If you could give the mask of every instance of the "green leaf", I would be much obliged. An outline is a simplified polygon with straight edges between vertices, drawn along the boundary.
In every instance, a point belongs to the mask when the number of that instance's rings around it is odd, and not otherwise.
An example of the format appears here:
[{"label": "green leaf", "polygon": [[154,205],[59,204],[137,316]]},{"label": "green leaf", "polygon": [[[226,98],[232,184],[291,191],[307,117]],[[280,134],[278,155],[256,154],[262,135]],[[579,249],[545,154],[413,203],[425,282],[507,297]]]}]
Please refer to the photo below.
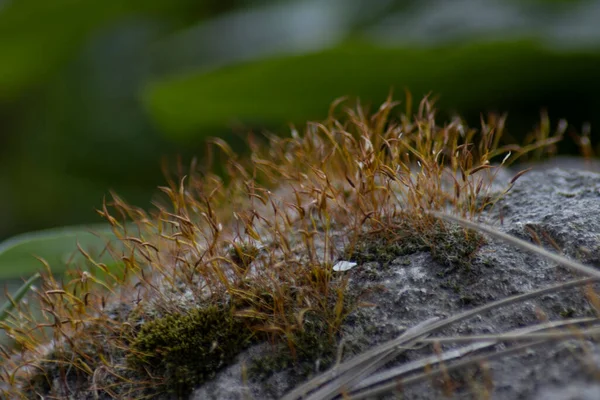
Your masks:
[{"label": "green leaf", "polygon": [[201,134],[214,134],[214,130],[237,124],[278,127],[288,123],[322,118],[332,100],[345,95],[358,96],[364,101],[379,104],[393,88],[398,98],[406,87],[417,101],[426,93],[440,94],[439,108],[477,116],[488,108],[516,106],[535,104],[537,111],[547,100],[544,94],[551,90],[555,93],[581,93],[581,101],[597,102],[598,83],[592,80],[593,72],[600,69],[600,54],[579,52],[562,53],[550,50],[532,41],[478,43],[421,48],[382,47],[353,41],[327,50],[301,55],[284,56],[228,66],[210,71],[200,70],[182,75],[175,75],[149,84],[143,94],[145,104],[156,123],[172,138],[187,140]]},{"label": "green leaf", "polygon": [[16,306],[28,292],[33,284],[41,275],[38,273],[36,273],[23,284],[9,299],[4,302],[0,308],[0,321],[4,321],[8,315]]},{"label": "green leaf", "polygon": [[113,257],[104,250],[109,243],[113,247],[119,244],[108,224],[101,225],[65,227],[23,234],[14,237],[0,243],[0,280],[15,279],[25,276],[29,276],[42,269],[43,265],[36,257],[44,259],[50,266],[55,273],[63,272],[69,264],[74,265],[84,260],[83,255],[78,251],[77,243],[87,252],[102,262],[114,262]]}]

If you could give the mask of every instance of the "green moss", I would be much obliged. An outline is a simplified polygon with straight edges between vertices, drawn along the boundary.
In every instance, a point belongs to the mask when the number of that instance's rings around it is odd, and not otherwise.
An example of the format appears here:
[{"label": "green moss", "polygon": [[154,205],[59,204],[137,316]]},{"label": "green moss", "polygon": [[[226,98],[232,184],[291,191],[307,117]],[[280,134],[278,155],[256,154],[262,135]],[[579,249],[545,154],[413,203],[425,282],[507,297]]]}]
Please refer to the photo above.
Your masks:
[{"label": "green moss", "polygon": [[229,309],[222,307],[210,306],[203,309],[196,309],[187,314],[173,314],[144,324],[131,343],[132,352],[127,361],[139,369],[145,369],[155,375],[162,376],[168,391],[182,397],[189,393],[195,386],[214,377],[219,370],[228,365],[232,359],[250,344],[252,335],[247,327],[241,322],[233,317]]},{"label": "green moss", "polygon": [[453,226],[438,220],[426,225],[420,225],[412,219],[405,218],[397,221],[391,229],[370,233],[365,233],[359,236],[357,241],[346,248],[344,257],[360,263],[376,261],[387,265],[398,257],[422,251],[430,251],[434,259],[445,266],[470,268],[470,262],[475,253],[484,242],[484,237],[475,231]]},{"label": "green moss", "polygon": [[[85,392],[89,384],[90,376],[90,371],[94,371],[101,363],[99,355],[103,353],[102,349],[91,349],[90,344],[80,340],[75,340],[74,345],[78,350],[77,352],[73,351],[71,345],[66,345],[51,352],[44,361],[40,362],[34,372],[29,378],[27,384],[24,388],[24,393],[27,398],[37,398],[41,395],[47,396],[47,398],[54,398],[59,395],[65,395],[65,391],[70,395],[79,395]],[[61,378],[60,379],[57,385],[57,378]]]},{"label": "green moss", "polygon": [[52,372],[56,372],[56,367],[52,366],[48,363],[42,363],[40,366],[41,369],[37,370],[34,374],[29,377],[28,387],[25,388],[24,392],[25,398],[35,398],[36,394],[43,394],[45,395],[50,393],[52,389],[52,385],[50,375]]},{"label": "green moss", "polygon": [[[302,329],[295,331],[287,338],[290,342],[286,343],[282,340],[275,346],[270,354],[254,359],[250,365],[249,372],[250,378],[259,382],[268,389],[268,379],[276,372],[285,370],[291,386],[298,384],[318,373],[324,371],[332,366],[336,359],[340,337],[339,331],[331,328],[331,322],[336,319],[334,315],[327,312],[310,311],[304,314]],[[349,318],[356,324],[360,323],[355,312],[358,297],[345,292],[341,314],[344,321]],[[327,301],[327,306],[324,310],[335,310],[336,296],[330,296]],[[353,343],[346,342],[344,346],[346,350],[353,348]],[[273,397],[277,397],[277,393],[273,393]]]},{"label": "green moss", "polygon": [[255,380],[264,382],[277,371],[287,370],[292,378],[301,381],[320,371],[327,369],[334,362],[336,351],[336,340],[329,334],[327,324],[324,319],[313,314],[305,318],[303,329],[295,332],[291,338],[292,348],[283,343],[279,343],[271,354],[254,360],[249,368],[250,377]]},{"label": "green moss", "polygon": [[573,308],[569,307],[567,308],[565,308],[562,310],[560,312],[561,317],[566,318],[572,318],[575,316],[576,312]]},{"label": "green moss", "polygon": [[232,262],[235,264],[244,272],[248,269],[249,266],[259,254],[259,249],[255,245],[248,243],[241,244],[234,244],[232,248],[229,250],[228,255]]},{"label": "green moss", "polygon": [[[23,389],[26,398],[38,398],[42,396],[46,398],[80,398],[82,394],[88,391],[93,378],[94,371],[105,365],[105,360],[122,358],[123,354],[121,343],[119,339],[119,333],[108,328],[105,323],[96,322],[86,324],[86,329],[78,332],[67,340],[57,341],[53,349],[38,362],[36,366]],[[105,394],[104,390],[101,385],[97,388],[98,393]]]},{"label": "green moss", "polygon": [[462,267],[469,270],[471,267],[471,260],[482,245],[484,244],[485,240],[482,235],[473,230],[454,227],[444,231],[440,230],[435,232],[429,240],[429,244],[430,250],[434,259],[443,265],[455,267]]}]

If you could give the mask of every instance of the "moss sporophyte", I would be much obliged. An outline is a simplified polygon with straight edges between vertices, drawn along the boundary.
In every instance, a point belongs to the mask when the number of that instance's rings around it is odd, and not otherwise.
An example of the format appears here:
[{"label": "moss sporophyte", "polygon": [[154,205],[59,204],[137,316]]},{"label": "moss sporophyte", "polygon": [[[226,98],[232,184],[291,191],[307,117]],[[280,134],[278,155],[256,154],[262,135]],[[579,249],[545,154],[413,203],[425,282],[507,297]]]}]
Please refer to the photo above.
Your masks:
[{"label": "moss sporophyte", "polygon": [[[41,286],[35,290],[36,306],[21,303],[2,324],[14,344],[2,350],[0,389],[4,398],[34,397],[55,398],[145,398],[167,393],[181,397],[213,377],[250,346],[268,343],[276,351],[270,363],[265,358],[248,378],[258,380],[270,373],[265,365],[286,366],[304,378],[334,362],[344,323],[361,305],[358,294],[348,292],[349,279],[362,263],[374,260],[389,268],[392,259],[416,251],[430,251],[440,263],[465,269],[482,242],[481,236],[431,216],[427,210],[450,210],[472,219],[506,192],[489,193],[497,170],[492,163],[506,166],[530,151],[548,149],[561,138],[563,130],[552,136],[544,129],[526,146],[500,145],[505,120],[491,115],[478,130],[468,128],[458,117],[443,125],[436,124],[434,108],[425,98],[413,115],[408,98],[406,112],[396,114],[390,98],[372,114],[359,106],[341,111],[338,103],[322,123],[308,123],[303,135],[294,130],[291,137],[266,136],[267,144],[249,136],[250,157],[239,157],[220,139],[211,140],[212,149],[226,154],[225,176],[195,171],[160,188],[165,200],[151,212],[128,205],[116,195],[97,212],[111,225],[125,250],[112,250],[116,263],[110,267],[86,255],[86,262],[70,272],[65,280],[54,278],[47,268]],[[339,261],[356,262],[356,267],[340,270]]]}]

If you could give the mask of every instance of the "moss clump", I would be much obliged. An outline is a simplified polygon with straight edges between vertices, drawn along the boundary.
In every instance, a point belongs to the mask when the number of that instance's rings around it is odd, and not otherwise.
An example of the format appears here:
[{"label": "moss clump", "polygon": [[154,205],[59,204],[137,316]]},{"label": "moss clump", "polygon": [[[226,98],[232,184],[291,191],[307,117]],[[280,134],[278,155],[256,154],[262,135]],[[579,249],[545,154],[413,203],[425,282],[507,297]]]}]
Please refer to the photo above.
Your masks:
[{"label": "moss clump", "polygon": [[408,216],[398,220],[388,229],[374,232],[369,232],[359,235],[357,241],[346,248],[345,254],[347,258],[360,263],[376,261],[384,264],[388,264],[398,257],[422,251],[430,251],[434,259],[444,266],[470,268],[470,261],[476,252],[484,242],[484,237],[475,231],[451,226],[439,220],[427,221],[420,221],[412,217]]},{"label": "moss clump", "polygon": [[140,370],[145,369],[153,374],[164,377],[167,391],[181,397],[185,396],[197,385],[214,377],[219,370],[227,365],[238,354],[250,344],[252,335],[247,327],[240,321],[232,316],[230,310],[224,307],[211,306],[201,309],[196,309],[186,314],[172,314],[144,324],[131,343],[132,352],[128,359],[129,363]]},{"label": "moss clump", "polygon": [[[306,365],[306,372],[317,371],[330,363],[349,311],[363,304],[347,296],[351,275],[332,272],[338,244],[347,237],[352,241],[345,258],[362,262],[374,260],[388,264],[398,256],[428,250],[439,263],[452,266],[441,271],[451,285],[466,283],[465,276],[476,277],[475,272],[450,274],[459,265],[469,269],[471,258],[483,240],[479,235],[429,217],[429,211],[452,209],[455,213],[473,218],[493,199],[487,198],[492,159],[502,156],[509,148],[498,148],[505,120],[491,116],[480,131],[466,127],[459,118],[439,127],[432,106],[425,98],[415,113],[390,117],[395,104],[390,97],[372,116],[359,106],[337,121],[333,107],[329,118],[321,124],[307,124],[306,133],[283,138],[270,134],[264,147],[252,138],[248,142],[253,154],[246,159],[238,158],[224,141],[214,138],[211,149],[228,156],[218,177],[210,164],[199,170],[193,169],[186,179],[172,179],[161,189],[168,201],[151,212],[128,205],[116,195],[99,212],[113,228],[121,244],[106,249],[117,260],[109,269],[82,251],[93,270],[103,270],[102,275],[75,270],[64,285],[48,275],[37,292],[43,314],[38,318],[29,312],[37,307],[19,306],[10,332],[17,345],[0,364],[2,371],[21,371],[35,363],[48,374],[35,379],[38,387],[61,397],[85,397],[91,393],[114,398],[139,398],[167,391],[181,395],[212,377],[251,342],[268,339],[287,347],[294,365]],[[557,142],[563,131],[552,137],[542,128],[524,148],[512,144],[501,165],[506,166],[532,149],[538,150]],[[47,366],[37,350],[48,343],[49,336],[65,353],[49,354]],[[0,386],[1,398],[20,398],[23,391]],[[446,190],[444,176],[451,175],[455,190]],[[27,383],[30,375],[15,376],[18,385]],[[94,324],[106,330],[91,330]]]},{"label": "moss clump", "polygon": [[313,375],[330,367],[335,359],[336,351],[336,340],[328,331],[328,327],[325,319],[313,314],[306,318],[302,329],[294,333],[290,338],[293,347],[292,349],[283,343],[279,343],[271,354],[253,360],[249,370],[250,376],[253,380],[264,382],[277,371],[287,370],[291,378],[300,382]]},{"label": "moss clump", "polygon": [[242,273],[246,272],[251,264],[259,254],[259,248],[251,244],[247,243],[240,244],[234,243],[228,252],[228,255],[232,262],[239,268]]},{"label": "moss clump", "polygon": [[[106,321],[97,320],[86,325],[86,330],[77,332],[66,341],[57,341],[43,358],[26,375],[27,381],[22,388],[23,395],[18,398],[75,398],[82,393],[88,391],[95,371],[106,367],[106,360],[113,359],[120,359],[123,355],[119,333],[112,329]],[[97,383],[96,393],[106,394],[110,397],[111,389],[105,390],[103,383]],[[14,398],[9,396],[3,397],[0,394],[0,398]],[[102,337],[102,341],[96,339]]]},{"label": "moss clump", "polygon": [[[286,337],[287,343],[282,340],[278,342],[270,354],[253,359],[249,369],[250,378],[263,384],[269,391],[269,379],[274,373],[285,370],[290,388],[304,381],[308,378],[331,367],[336,360],[341,336],[339,326],[332,326],[332,321],[345,321],[349,318],[357,323],[358,316],[353,312],[357,310],[358,297],[354,294],[345,291],[343,300],[331,294],[326,301],[326,306],[321,311],[310,311],[304,314],[301,327]],[[346,342],[344,346],[346,350],[352,348],[355,344]],[[339,307],[339,317],[335,316],[334,310]],[[272,392],[273,397],[279,397],[281,393]]]}]

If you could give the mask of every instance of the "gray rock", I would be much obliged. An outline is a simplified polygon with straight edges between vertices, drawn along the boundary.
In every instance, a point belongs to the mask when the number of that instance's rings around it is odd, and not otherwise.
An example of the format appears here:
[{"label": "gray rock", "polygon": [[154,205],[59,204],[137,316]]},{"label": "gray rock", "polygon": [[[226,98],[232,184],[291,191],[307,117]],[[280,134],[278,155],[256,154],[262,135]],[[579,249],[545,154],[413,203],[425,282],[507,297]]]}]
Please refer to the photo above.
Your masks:
[{"label": "gray rock", "polygon": [[551,387],[543,389],[535,398],[535,400],[596,400],[600,399],[600,385],[596,384],[585,384],[583,385],[571,385],[564,387]]},{"label": "gray rock", "polygon": [[[360,264],[346,273],[351,274],[350,291],[366,293],[364,299],[377,307],[360,309],[349,318],[344,327],[344,360],[376,345],[397,337],[403,330],[433,317],[446,318],[464,310],[512,295],[526,292],[575,278],[574,274],[564,268],[493,239],[488,238],[473,260],[470,269],[441,265],[427,252],[404,255],[387,264],[372,262]],[[566,255],[594,266],[600,266],[600,174],[579,169],[554,169],[530,172],[519,179],[510,193],[490,211],[481,215],[481,221],[492,225],[501,231],[529,240],[533,230],[547,249],[558,246]],[[596,383],[600,370],[600,345],[594,340],[569,340],[543,344],[524,353],[489,361],[486,373],[475,368],[451,373],[454,386],[450,399],[488,398],[502,400],[523,399],[600,399],[600,386]],[[449,326],[438,334],[444,336],[497,333],[539,323],[541,319],[557,320],[566,317],[596,316],[595,311],[586,298],[581,287],[553,293],[491,312]],[[243,371],[252,361],[271,351],[270,346],[261,345],[241,354],[233,364],[219,373],[215,379],[196,390],[190,399],[268,399],[280,397],[301,382],[288,370],[284,369],[259,382],[249,377],[244,385]],[[403,399],[444,399],[440,381],[428,381],[403,388]],[[385,366],[389,368],[431,354],[431,347],[406,351],[401,358]],[[505,345],[498,345],[487,350],[490,355]],[[511,173],[501,175],[503,179],[510,179]],[[315,372],[325,368],[316,363]],[[444,351],[456,346],[444,346]]]}]

